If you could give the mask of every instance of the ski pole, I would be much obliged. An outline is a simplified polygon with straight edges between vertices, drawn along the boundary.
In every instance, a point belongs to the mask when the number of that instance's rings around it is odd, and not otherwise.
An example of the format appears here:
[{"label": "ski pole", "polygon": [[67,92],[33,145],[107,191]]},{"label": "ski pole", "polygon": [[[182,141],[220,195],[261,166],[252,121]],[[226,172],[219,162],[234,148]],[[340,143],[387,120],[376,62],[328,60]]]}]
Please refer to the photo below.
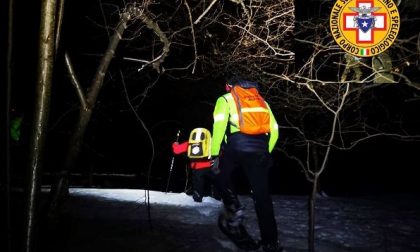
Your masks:
[{"label": "ski pole", "polygon": [[[174,164],[175,154],[172,157],[172,158],[170,166],[168,179],[167,181],[166,192],[167,194],[168,190],[170,180],[173,167]],[[179,140],[180,130],[178,130],[176,138],[176,142],[180,141]]]}]

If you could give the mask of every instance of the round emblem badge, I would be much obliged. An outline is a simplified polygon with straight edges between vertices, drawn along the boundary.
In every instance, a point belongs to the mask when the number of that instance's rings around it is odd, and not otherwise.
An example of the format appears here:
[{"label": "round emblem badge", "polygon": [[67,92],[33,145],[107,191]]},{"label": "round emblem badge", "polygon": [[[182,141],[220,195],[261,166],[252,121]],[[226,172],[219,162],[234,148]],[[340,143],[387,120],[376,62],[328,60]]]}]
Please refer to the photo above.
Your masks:
[{"label": "round emblem badge", "polygon": [[332,9],[330,16],[330,29],[333,37],[337,44],[346,52],[355,56],[362,57],[370,57],[381,53],[388,49],[396,39],[400,26],[400,16],[396,4],[391,0],[337,0]]}]

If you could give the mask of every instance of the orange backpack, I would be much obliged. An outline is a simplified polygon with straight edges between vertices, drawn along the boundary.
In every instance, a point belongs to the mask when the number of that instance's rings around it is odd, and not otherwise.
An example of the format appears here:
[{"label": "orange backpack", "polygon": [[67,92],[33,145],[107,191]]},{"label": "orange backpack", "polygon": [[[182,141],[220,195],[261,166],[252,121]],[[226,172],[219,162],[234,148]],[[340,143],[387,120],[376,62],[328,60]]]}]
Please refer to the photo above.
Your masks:
[{"label": "orange backpack", "polygon": [[256,87],[244,88],[239,85],[234,85],[231,92],[235,102],[238,114],[239,128],[240,131],[246,134],[254,135],[268,133],[270,132],[270,116],[269,109],[266,104],[264,99],[259,93]]}]

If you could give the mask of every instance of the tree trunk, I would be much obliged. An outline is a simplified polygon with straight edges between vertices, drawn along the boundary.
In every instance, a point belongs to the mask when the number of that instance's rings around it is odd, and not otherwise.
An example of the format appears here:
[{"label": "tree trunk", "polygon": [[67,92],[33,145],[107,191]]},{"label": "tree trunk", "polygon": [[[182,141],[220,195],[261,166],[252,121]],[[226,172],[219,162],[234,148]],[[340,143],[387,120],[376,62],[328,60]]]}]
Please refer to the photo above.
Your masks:
[{"label": "tree trunk", "polygon": [[64,12],[65,0],[58,0],[58,7],[56,17],[57,22],[56,23],[56,33],[55,46],[55,50],[57,56],[59,45],[60,45],[61,33],[62,25],[64,16]]},{"label": "tree trunk", "polygon": [[79,119],[69,143],[69,149],[66,156],[63,169],[58,178],[54,183],[51,190],[51,196],[49,213],[49,217],[54,219],[58,214],[60,206],[67,197],[69,184],[69,174],[75,164],[80,152],[86,129],[91,118],[94,106],[97,100],[97,96],[103,85],[103,81],[111,60],[120,41],[123,33],[127,26],[127,23],[130,18],[130,12],[125,12],[121,17],[121,19],[113,35],[110,40],[108,47],[102,59],[89,89],[90,90],[87,96],[86,105],[81,107],[79,113]]},{"label": "tree trunk", "polygon": [[52,82],[55,45],[55,22],[56,0],[44,0],[41,6],[41,15],[39,45],[39,57],[37,78],[36,97],[34,119],[31,137],[29,161],[29,180],[27,186],[27,193],[25,215],[25,228],[23,248],[25,252],[36,251],[35,242],[37,237],[35,237],[39,217],[38,206],[41,182],[41,177],[42,171],[44,146],[46,137],[46,128],[48,120],[51,86]]},{"label": "tree trunk", "polygon": [[319,176],[315,175],[313,182],[312,189],[309,199],[308,210],[309,214],[308,223],[308,251],[310,252],[314,252],[315,250],[315,211],[316,197],[318,184]]},{"label": "tree trunk", "polygon": [[8,16],[7,53],[7,70],[6,74],[7,78],[6,95],[5,99],[6,103],[6,145],[6,166],[4,174],[2,170],[2,178],[0,182],[4,187],[4,193],[2,189],[1,193],[2,193],[1,197],[5,199],[3,207],[1,209],[1,215],[2,219],[1,224],[4,228],[0,229],[5,232],[4,239],[0,239],[2,244],[0,248],[2,248],[7,252],[11,252],[11,193],[10,189],[11,187],[10,176],[11,169],[10,169],[11,156],[10,127],[10,122],[11,100],[12,78],[12,60],[13,38],[13,8],[14,4],[13,0],[8,0]]},{"label": "tree trunk", "polygon": [[[329,109],[334,115],[332,124],[330,137],[328,143],[323,159],[321,166],[318,168],[316,165],[316,169],[313,173],[312,187],[312,191],[309,200],[308,208],[309,212],[308,227],[308,250],[311,252],[315,252],[315,222],[316,224],[315,215],[315,210],[316,198],[319,180],[320,176],[323,172],[325,170],[335,136],[340,111],[341,111],[345,103],[348,93],[349,95],[349,91],[350,83],[345,84],[346,88],[345,92],[342,94],[342,98],[339,105],[335,111],[330,109]],[[317,157],[314,161],[318,162]],[[329,108],[328,106],[325,107]]]}]

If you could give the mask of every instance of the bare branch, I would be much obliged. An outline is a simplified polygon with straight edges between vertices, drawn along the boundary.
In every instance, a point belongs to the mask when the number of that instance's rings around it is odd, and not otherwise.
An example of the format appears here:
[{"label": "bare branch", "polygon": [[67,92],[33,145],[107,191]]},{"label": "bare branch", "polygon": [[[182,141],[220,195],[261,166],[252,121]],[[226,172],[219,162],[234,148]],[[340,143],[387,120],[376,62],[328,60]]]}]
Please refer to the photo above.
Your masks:
[{"label": "bare branch", "polygon": [[190,21],[191,32],[193,41],[194,51],[194,56],[195,54],[194,60],[192,72],[192,74],[194,74],[197,61],[197,53],[196,40],[195,36],[194,27],[192,21],[191,9],[190,8],[187,1],[189,0],[184,0],[184,3],[186,7],[188,12],[188,16]]},{"label": "bare branch", "polygon": [[207,8],[196,20],[195,22],[194,20],[194,24],[198,24],[200,22],[201,18],[205,16],[207,13],[218,0],[213,0]]},{"label": "bare branch", "polygon": [[67,51],[65,53],[65,64],[70,76],[71,82],[75,88],[77,92],[79,99],[83,109],[86,110],[87,108],[87,104],[83,89],[82,88],[75,72],[70,58]]}]

